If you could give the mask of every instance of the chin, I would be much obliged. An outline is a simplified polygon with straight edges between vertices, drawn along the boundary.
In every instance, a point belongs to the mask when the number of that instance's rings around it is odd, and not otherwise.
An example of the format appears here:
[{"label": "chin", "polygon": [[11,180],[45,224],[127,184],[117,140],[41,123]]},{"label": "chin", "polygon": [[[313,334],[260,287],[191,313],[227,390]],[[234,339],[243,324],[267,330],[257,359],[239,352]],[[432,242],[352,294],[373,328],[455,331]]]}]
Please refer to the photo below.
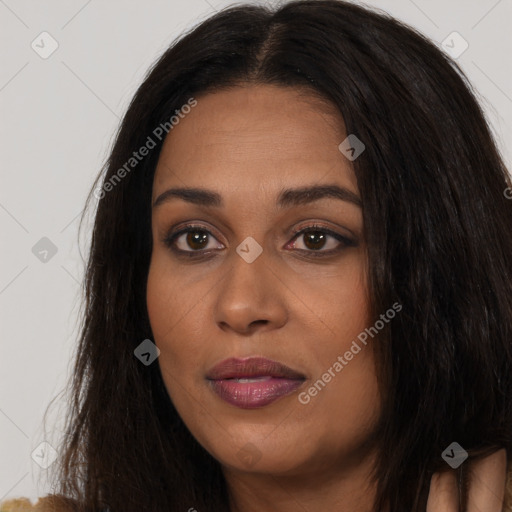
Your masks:
[{"label": "chin", "polygon": [[241,424],[239,429],[232,428],[229,433],[232,437],[232,443],[220,444],[220,436],[215,436],[211,443],[207,442],[203,445],[221,465],[234,471],[261,473],[277,475],[292,475],[300,471],[301,467],[307,466],[308,462],[307,450],[302,441],[307,434],[289,434],[276,436],[268,435],[275,427],[274,424],[270,430],[266,425],[263,432],[258,432],[253,424],[244,428]]}]

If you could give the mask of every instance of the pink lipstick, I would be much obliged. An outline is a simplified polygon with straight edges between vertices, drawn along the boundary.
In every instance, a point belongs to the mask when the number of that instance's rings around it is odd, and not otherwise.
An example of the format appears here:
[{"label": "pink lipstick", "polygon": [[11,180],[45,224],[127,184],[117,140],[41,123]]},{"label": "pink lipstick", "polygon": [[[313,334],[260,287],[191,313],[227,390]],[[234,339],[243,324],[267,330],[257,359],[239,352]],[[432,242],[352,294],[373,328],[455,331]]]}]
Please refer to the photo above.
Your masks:
[{"label": "pink lipstick", "polygon": [[247,409],[263,407],[292,392],[302,385],[306,377],[302,374],[280,363],[261,357],[251,357],[244,359],[231,358],[223,361],[212,368],[206,376],[213,391],[222,399],[228,403],[240,408]]}]

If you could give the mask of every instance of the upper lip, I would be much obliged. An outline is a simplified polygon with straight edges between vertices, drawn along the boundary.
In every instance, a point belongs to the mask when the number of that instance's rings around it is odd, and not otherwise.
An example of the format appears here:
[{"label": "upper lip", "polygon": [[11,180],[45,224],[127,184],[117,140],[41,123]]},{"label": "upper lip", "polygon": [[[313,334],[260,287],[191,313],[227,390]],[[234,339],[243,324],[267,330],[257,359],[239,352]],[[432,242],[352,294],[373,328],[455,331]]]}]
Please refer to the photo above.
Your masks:
[{"label": "upper lip", "polygon": [[235,378],[243,378],[265,376],[304,380],[306,376],[279,362],[262,357],[250,357],[245,359],[235,358],[225,359],[210,369],[207,375],[207,379],[212,380],[217,380]]}]

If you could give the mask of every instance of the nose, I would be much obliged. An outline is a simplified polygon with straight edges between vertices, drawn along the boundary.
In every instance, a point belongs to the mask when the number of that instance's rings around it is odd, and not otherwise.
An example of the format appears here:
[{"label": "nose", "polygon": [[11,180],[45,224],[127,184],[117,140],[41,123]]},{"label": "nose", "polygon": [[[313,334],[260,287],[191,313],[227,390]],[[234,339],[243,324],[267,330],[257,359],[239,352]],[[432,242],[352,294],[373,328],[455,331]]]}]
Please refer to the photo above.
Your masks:
[{"label": "nose", "polygon": [[257,259],[250,263],[246,261],[236,253],[232,254],[230,265],[216,290],[215,310],[214,315],[217,325],[224,331],[230,330],[243,335],[249,335],[256,331],[266,331],[280,328],[286,323],[288,315],[286,304],[286,287],[271,265],[264,250]]}]

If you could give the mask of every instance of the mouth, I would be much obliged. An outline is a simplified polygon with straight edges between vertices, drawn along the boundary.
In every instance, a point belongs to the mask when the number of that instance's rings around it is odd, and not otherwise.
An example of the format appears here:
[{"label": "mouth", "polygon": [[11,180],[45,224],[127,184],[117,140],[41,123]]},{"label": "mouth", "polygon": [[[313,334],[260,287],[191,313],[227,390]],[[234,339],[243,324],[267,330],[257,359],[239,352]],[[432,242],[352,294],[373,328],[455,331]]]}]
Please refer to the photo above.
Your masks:
[{"label": "mouth", "polygon": [[303,374],[275,361],[260,357],[252,357],[244,359],[231,358],[223,361],[212,368],[206,377],[212,390],[223,400],[231,405],[244,409],[250,409],[263,407],[272,403],[280,398],[290,394],[302,385],[306,378]]}]

